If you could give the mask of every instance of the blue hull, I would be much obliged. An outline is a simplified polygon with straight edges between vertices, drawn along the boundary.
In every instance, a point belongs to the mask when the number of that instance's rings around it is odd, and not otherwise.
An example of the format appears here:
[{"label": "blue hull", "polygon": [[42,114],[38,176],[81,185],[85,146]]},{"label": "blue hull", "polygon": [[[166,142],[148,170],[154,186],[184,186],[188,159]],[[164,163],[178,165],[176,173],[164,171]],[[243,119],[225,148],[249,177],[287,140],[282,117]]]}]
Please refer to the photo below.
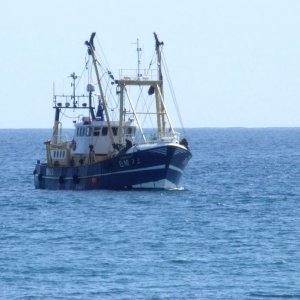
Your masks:
[{"label": "blue hull", "polygon": [[183,171],[191,157],[190,151],[181,146],[173,145],[164,145],[164,146],[133,152],[129,154],[124,154],[113,158],[87,165],[80,166],[58,167],[49,167],[44,163],[37,163],[34,172],[34,180],[35,188],[39,189],[60,190],[80,190],[103,189],[121,189],[144,188],[174,188],[178,187]]}]

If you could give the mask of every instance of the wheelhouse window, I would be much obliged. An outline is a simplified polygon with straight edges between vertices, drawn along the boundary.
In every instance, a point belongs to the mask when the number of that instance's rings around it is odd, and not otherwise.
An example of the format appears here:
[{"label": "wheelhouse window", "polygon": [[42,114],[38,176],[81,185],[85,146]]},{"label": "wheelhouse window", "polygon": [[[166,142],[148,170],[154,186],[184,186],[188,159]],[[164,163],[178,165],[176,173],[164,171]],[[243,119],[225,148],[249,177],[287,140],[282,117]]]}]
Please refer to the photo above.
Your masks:
[{"label": "wheelhouse window", "polygon": [[86,136],[91,136],[92,132],[92,128],[89,126],[90,127],[86,127]]},{"label": "wheelhouse window", "polygon": [[102,130],[102,136],[107,136],[108,132],[108,128],[107,127],[103,127]]},{"label": "wheelhouse window", "polygon": [[100,134],[100,132],[101,128],[99,127],[95,127],[94,130],[93,135],[95,136],[99,136]]},{"label": "wheelhouse window", "polygon": [[134,135],[135,133],[135,128],[133,127],[128,127],[126,130],[126,134],[129,135]]},{"label": "wheelhouse window", "polygon": [[66,155],[66,151],[64,150],[52,150],[51,153],[52,158],[55,159],[59,159],[57,160],[64,159],[65,159]]},{"label": "wheelhouse window", "polygon": [[118,132],[118,128],[116,127],[112,127],[113,135],[116,136],[117,136]]},{"label": "wheelhouse window", "polygon": [[77,130],[77,136],[84,136],[85,134],[85,127],[79,127]]}]

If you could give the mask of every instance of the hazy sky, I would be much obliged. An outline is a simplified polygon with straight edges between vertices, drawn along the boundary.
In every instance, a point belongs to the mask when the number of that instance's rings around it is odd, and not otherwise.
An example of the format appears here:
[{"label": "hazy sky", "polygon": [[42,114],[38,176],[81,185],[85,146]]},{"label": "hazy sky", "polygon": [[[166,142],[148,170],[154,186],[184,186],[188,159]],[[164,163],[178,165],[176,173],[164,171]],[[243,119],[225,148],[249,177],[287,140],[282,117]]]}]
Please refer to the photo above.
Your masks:
[{"label": "hazy sky", "polygon": [[83,66],[86,48],[83,43],[95,30],[114,74],[118,74],[118,69],[135,67],[135,49],[132,43],[139,37],[143,48],[143,58],[151,57],[153,50],[153,31],[157,32],[165,44],[164,50],[184,122],[186,127],[255,127],[300,126],[300,0],[197,0],[173,1],[153,0],[149,1],[133,0],[114,1],[92,0],[11,0],[7,1],[3,0],[1,4],[0,17],[0,93],[1,109],[0,128],[50,128],[53,124],[54,112],[52,108],[52,83],[66,77],[72,72],[81,73]]}]

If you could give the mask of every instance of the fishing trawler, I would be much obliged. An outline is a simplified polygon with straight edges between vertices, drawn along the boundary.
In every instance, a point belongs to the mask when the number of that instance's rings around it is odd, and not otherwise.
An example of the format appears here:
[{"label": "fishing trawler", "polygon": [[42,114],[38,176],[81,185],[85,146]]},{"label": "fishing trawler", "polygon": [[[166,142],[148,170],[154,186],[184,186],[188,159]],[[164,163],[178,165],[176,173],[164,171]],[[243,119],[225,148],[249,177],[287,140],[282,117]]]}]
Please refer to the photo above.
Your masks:
[{"label": "fishing trawler", "polygon": [[[95,33],[91,34],[90,40],[85,42],[88,53],[88,62],[86,62],[86,69],[93,69],[96,84],[93,84],[91,78],[87,86],[87,93],[83,95],[76,95],[76,81],[78,77],[75,73],[71,74],[73,94],[69,96],[54,94],[54,105],[55,115],[52,138],[45,142],[47,161],[43,162],[37,161],[34,171],[34,184],[36,189],[65,190],[115,189],[177,189],[184,170],[192,155],[186,137],[181,138],[172,125],[165,103],[162,63],[162,50],[163,44],[154,32],[155,44],[155,53],[157,69],[155,79],[152,70],[143,71],[140,66],[140,54],[141,48],[137,44],[138,60],[138,69],[136,74],[128,76],[120,72],[120,79],[115,79],[111,72],[104,68],[97,56],[94,43]],[[85,112],[78,121],[74,121],[75,129],[73,139],[66,139],[63,134],[61,117],[68,110],[73,112],[78,111]],[[117,101],[114,109],[109,101],[111,96],[108,86],[116,86]],[[147,122],[147,129],[143,128],[144,120],[147,116],[154,117],[156,130],[152,129]],[[133,88],[138,88],[136,104],[135,104],[128,91]],[[153,112],[145,97],[140,96],[146,87],[147,95],[154,108]],[[95,85],[99,94],[95,93]]]}]

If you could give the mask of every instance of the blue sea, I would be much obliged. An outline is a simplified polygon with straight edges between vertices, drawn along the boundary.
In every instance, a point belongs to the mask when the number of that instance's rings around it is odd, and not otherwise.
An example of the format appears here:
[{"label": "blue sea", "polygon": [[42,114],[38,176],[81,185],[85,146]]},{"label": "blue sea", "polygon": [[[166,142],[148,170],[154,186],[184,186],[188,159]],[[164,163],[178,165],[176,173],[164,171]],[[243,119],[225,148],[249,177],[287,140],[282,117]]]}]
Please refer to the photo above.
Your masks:
[{"label": "blue sea", "polygon": [[300,128],[279,128],[253,129],[234,128],[230,129],[188,129],[189,142],[193,155],[182,180],[182,189],[171,191],[48,191],[34,189],[32,172],[37,159],[45,160],[44,142],[51,136],[51,130],[42,129],[0,130],[1,179],[0,184],[0,299],[38,300],[43,299],[300,299]]}]

